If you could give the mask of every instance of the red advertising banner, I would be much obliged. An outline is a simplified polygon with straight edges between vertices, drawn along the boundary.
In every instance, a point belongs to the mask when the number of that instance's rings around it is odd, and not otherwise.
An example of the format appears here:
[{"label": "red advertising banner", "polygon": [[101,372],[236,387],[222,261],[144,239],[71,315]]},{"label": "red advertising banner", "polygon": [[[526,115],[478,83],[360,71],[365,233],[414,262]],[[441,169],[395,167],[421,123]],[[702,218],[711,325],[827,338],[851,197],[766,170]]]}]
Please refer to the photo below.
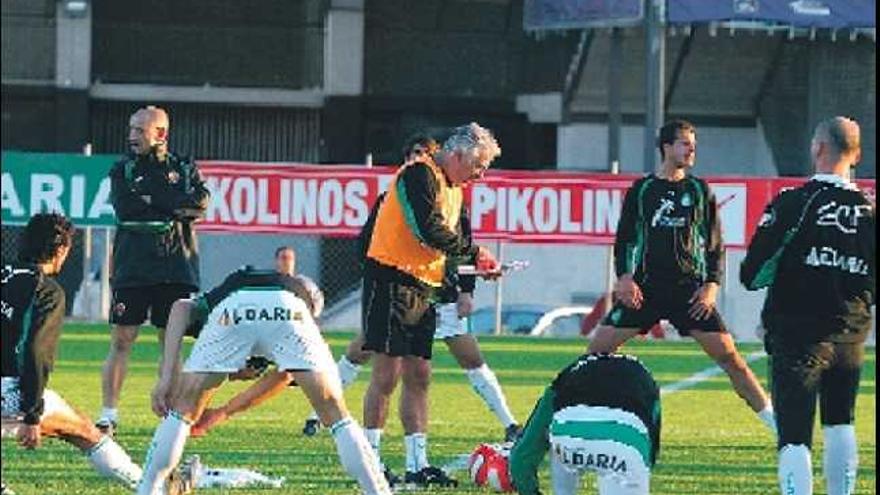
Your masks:
[{"label": "red advertising banner", "polygon": [[[379,193],[386,188],[395,169],[391,167],[338,166],[204,161],[199,163],[213,196],[200,230],[212,231],[255,232],[277,233],[282,232],[350,237],[357,235]],[[465,200],[469,204],[475,237],[482,239],[498,239],[520,242],[612,244],[626,190],[637,176],[553,171],[511,171],[493,170],[482,180],[466,189]],[[717,198],[725,244],[732,247],[746,246],[766,204],[782,189],[800,184],[804,179],[778,179],[719,177],[706,177]],[[875,180],[858,180],[859,186],[873,199],[875,192]]]}]

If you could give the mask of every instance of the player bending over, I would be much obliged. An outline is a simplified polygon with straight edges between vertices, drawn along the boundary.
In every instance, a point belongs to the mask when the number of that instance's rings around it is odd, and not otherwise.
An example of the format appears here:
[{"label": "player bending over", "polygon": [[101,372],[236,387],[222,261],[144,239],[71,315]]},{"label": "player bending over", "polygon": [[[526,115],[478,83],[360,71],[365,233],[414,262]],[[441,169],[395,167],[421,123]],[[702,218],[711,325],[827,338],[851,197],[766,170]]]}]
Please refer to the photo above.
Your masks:
[{"label": "player bending over", "polygon": [[588,354],[582,356],[559,373],[536,405],[520,438],[513,447],[509,461],[511,478],[518,492],[523,495],[539,494],[537,470],[547,451],[551,451],[551,476],[554,495],[577,494],[581,476],[585,471],[598,474],[599,495],[645,495],[649,494],[650,472],[656,461],[660,445],[661,411],[658,387],[648,370],[635,357],[616,354]]},{"label": "player bending over", "polygon": [[[350,416],[345,405],[331,353],[312,317],[309,293],[301,282],[289,275],[247,267],[231,274],[224,282],[195,301],[187,299],[176,301],[172,308],[166,338],[161,376],[152,393],[153,411],[164,418],[156,430],[148,453],[142,482],[138,486],[138,495],[155,495],[159,489],[159,482],[180,460],[192,423],[198,419],[210,399],[229,374],[244,368],[248,356],[259,355],[276,362],[280,370],[289,371],[334,437],[341,463],[366,494],[391,494],[390,489],[377,468],[378,464],[360,427]],[[204,325],[179,377],[172,376],[180,350],[182,335],[195,316]]]}]

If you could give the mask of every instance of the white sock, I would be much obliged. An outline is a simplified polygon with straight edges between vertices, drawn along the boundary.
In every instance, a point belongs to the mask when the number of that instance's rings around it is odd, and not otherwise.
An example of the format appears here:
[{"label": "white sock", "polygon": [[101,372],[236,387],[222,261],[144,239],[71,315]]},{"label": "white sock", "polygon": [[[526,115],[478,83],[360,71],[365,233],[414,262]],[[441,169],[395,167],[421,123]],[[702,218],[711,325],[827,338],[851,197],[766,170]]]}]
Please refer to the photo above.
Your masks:
[{"label": "white sock", "polygon": [[509,408],[500,385],[494,373],[485,363],[477,368],[464,370],[471,384],[473,389],[495,415],[505,428],[516,422]]},{"label": "white sock", "polygon": [[786,444],[779,452],[778,478],[782,495],[812,495],[812,488],[813,480],[810,450],[806,445],[800,444]]},{"label": "white sock", "polygon": [[138,465],[134,464],[129,455],[110,437],[104,436],[96,445],[84,452],[90,462],[97,472],[103,476],[114,480],[133,490],[142,477],[142,470]]},{"label": "white sock", "polygon": [[[569,494],[573,495],[577,493],[580,484],[581,472],[570,470],[561,463],[553,454],[550,461],[550,475],[553,494]],[[609,477],[598,477],[600,489],[599,494],[614,493],[610,491],[602,491],[601,479]]]},{"label": "white sock", "polygon": [[392,494],[378,461],[361,428],[352,418],[348,417],[342,419],[329,428],[334,438],[341,463],[348,473],[356,479],[362,490],[369,495],[381,495]]},{"label": "white sock", "polygon": [[757,413],[762,422],[773,432],[774,436],[778,436],[778,432],[776,422],[774,409],[770,403],[765,408]]},{"label": "white sock", "polygon": [[368,443],[371,447],[380,469],[384,469],[384,465],[381,461],[380,448],[382,432],[383,430],[379,428],[372,429],[370,428],[364,428],[363,431]]},{"label": "white sock", "polygon": [[191,425],[178,412],[171,410],[156,429],[144,462],[144,474],[137,489],[137,495],[161,495],[167,477],[180,461],[182,456],[186,441],[190,433]]},{"label": "white sock", "polygon": [[352,363],[344,354],[337,363],[340,378],[343,388],[347,388],[352,383],[356,380],[358,374],[362,366],[354,363]]},{"label": "white sock", "polygon": [[854,426],[850,424],[823,426],[824,443],[824,471],[828,495],[850,495],[854,493],[858,459],[857,444]]},{"label": "white sock", "polygon": [[424,433],[412,433],[414,434],[405,435],[406,471],[415,473],[428,466],[427,455],[427,435]]},{"label": "white sock", "polygon": [[111,408],[103,407],[100,415],[99,419],[106,419],[114,422],[118,422],[118,408]]}]

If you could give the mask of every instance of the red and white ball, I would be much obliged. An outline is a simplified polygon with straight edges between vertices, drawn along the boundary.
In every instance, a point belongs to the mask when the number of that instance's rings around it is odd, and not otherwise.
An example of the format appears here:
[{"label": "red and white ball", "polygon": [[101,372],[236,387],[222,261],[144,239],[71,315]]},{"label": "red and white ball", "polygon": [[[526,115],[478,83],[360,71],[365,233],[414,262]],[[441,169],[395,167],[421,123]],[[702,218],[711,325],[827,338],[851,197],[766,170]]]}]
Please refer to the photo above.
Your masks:
[{"label": "red and white ball", "polygon": [[507,493],[514,492],[514,488],[510,478],[509,469],[509,449],[497,444],[483,444],[477,446],[470,456],[468,463],[468,470],[471,481],[478,486],[491,488],[495,492]]}]

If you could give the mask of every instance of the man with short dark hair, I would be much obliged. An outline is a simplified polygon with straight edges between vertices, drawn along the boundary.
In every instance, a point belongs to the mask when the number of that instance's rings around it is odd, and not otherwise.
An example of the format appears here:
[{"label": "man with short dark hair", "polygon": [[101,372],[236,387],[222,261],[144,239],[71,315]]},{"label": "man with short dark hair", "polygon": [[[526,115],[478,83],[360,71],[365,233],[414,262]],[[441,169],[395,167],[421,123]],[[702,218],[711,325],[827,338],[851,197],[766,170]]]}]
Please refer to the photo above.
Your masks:
[{"label": "man with short dark hair", "polygon": [[614,252],[617,280],[614,291],[615,304],[600,327],[595,332],[589,345],[589,352],[612,352],[635,335],[646,332],[661,319],[667,319],[681,335],[692,337],[727,374],[735,391],[771,430],[775,432],[773,409],[765,391],[739,352],[716,307],[716,298],[723,276],[724,251],[716,198],[705,181],[689,173],[696,161],[696,128],[689,122],[677,120],[666,123],[659,131],[658,148],[663,161],[654,173],[636,180],[626,194],[616,233]]},{"label": "man with short dark hair", "polygon": [[875,304],[876,262],[875,206],[849,179],[850,170],[861,160],[860,131],[857,122],[845,117],[835,117],[818,123],[811,144],[811,156],[816,173],[803,186],[782,192],[766,207],[741,266],[740,279],[748,290],[768,288],[762,313],[765,347],[771,358],[771,384],[779,431],[778,475],[781,492],[788,495],[812,495],[813,480],[811,462],[812,437],[818,396],[824,442],[824,470],[828,495],[849,495],[854,493],[858,457],[855,430],[853,425],[855,406],[864,356],[864,343],[872,327],[871,307]]},{"label": "man with short dark hair", "polygon": [[204,214],[209,201],[209,193],[193,160],[168,151],[169,121],[166,111],[153,105],[136,110],[130,119],[128,140],[131,152],[111,168],[111,200],[117,220],[117,228],[113,248],[111,283],[112,295],[110,322],[113,326],[109,351],[102,372],[102,410],[96,425],[103,431],[113,435],[118,421],[117,407],[131,349],[138,335],[139,327],[148,318],[158,329],[158,338],[161,346],[171,304],[179,298],[188,297],[199,288],[199,262],[194,222]]},{"label": "man with short dark hair", "polygon": [[[56,392],[46,387],[54,363],[65,314],[65,293],[53,277],[60,272],[71,249],[74,229],[70,222],[60,214],[41,214],[31,217],[20,239],[19,262],[3,266],[0,282],[2,286],[2,340],[2,437],[17,436],[20,445],[28,449],[38,448],[43,437],[56,437],[80,449],[98,473],[132,489],[141,477],[141,470],[112,438],[103,435],[86,416],[72,407]],[[4,482],[0,494],[13,494]]]}]

